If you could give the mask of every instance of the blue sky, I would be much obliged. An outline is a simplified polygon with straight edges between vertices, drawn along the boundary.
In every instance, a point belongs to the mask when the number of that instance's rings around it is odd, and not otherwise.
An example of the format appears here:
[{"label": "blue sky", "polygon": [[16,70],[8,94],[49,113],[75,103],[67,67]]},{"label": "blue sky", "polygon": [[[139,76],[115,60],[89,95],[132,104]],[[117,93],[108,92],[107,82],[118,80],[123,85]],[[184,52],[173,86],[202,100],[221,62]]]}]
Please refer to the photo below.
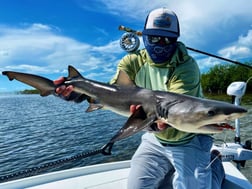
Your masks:
[{"label": "blue sky", "polygon": [[[209,52],[223,57],[242,62],[252,60],[252,3],[248,0],[231,1],[229,0],[213,0],[209,1],[195,0],[141,0],[141,2],[134,0],[62,0],[58,1],[46,0],[0,0],[0,72],[8,70],[31,73],[41,75],[53,79],[67,75],[67,65],[73,65],[86,77],[92,79],[107,82],[115,73],[117,62],[127,53],[120,49],[119,40],[123,32],[118,30],[118,25],[124,25],[138,30],[142,30],[148,12],[155,8],[162,7],[167,7],[176,12],[180,22],[181,34],[179,40],[185,43],[186,46]],[[217,64],[224,64],[219,60],[208,57],[188,51],[197,61],[202,72],[206,71],[211,67]],[[0,75],[0,92],[15,91],[31,88],[16,81],[11,82],[4,76]]]}]

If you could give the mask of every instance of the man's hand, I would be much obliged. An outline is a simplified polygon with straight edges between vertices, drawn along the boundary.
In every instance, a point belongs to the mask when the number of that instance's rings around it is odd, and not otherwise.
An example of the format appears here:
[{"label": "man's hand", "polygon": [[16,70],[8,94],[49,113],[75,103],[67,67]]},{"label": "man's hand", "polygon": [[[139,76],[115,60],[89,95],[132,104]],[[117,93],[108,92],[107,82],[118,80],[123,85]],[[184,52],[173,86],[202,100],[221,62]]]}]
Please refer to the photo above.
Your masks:
[{"label": "man's hand", "polygon": [[57,90],[55,90],[58,95],[61,95],[65,97],[69,96],[72,92],[73,90],[73,86],[71,85],[67,86],[62,84],[66,81],[65,80],[64,77],[61,77],[53,81],[55,85],[56,85],[60,86],[55,89]]},{"label": "man's hand", "polygon": [[[156,123],[158,130],[162,131],[168,127],[170,127],[168,124],[158,121]],[[130,112],[133,113],[140,107],[142,106],[140,105],[131,105],[130,108]]]},{"label": "man's hand", "polygon": [[60,96],[63,99],[69,101],[73,101],[77,103],[79,103],[87,99],[88,97],[87,95],[83,94],[77,93],[73,91],[74,87],[71,85],[68,86],[64,85],[65,79],[64,77],[61,77],[53,81],[56,86],[60,86],[55,89],[56,94]]},{"label": "man's hand", "polygon": [[131,105],[130,108],[130,113],[134,113],[140,106],[141,108],[141,105]]}]

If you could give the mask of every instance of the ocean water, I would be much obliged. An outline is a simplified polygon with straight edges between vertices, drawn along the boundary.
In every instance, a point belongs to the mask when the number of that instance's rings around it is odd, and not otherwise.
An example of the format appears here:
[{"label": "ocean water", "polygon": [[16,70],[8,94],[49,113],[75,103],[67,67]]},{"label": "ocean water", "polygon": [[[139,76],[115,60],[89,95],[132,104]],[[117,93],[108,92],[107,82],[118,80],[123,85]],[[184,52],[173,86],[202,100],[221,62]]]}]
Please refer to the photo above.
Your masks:
[{"label": "ocean water", "polygon": [[[81,153],[95,150],[100,148],[109,141],[112,136],[121,128],[126,118],[108,111],[104,110],[95,111],[90,113],[85,113],[87,106],[86,102],[78,104],[67,102],[53,96],[43,98],[38,95],[0,95],[0,177],[25,170],[51,162],[71,157]],[[124,140],[116,142],[112,150],[112,155],[106,156],[99,154],[76,161],[69,162],[59,167],[53,168],[43,172],[49,172],[100,163],[124,160],[130,159],[140,142],[141,132]],[[242,141],[248,140],[252,140],[252,116],[250,112],[247,116],[241,119],[241,137]],[[230,131],[225,131],[224,133],[215,135],[215,139],[227,142],[232,142],[234,137],[234,132]],[[241,169],[242,173],[252,182],[252,161],[247,161],[245,168]],[[250,110],[252,110],[252,106],[245,106]]]}]

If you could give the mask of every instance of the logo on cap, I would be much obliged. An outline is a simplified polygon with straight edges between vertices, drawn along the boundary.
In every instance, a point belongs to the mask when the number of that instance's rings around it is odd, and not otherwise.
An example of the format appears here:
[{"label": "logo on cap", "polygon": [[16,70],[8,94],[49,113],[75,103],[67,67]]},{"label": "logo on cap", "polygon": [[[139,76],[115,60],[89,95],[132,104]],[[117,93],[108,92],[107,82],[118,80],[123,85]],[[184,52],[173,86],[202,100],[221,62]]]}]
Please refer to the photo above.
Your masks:
[{"label": "logo on cap", "polygon": [[154,19],[153,24],[155,27],[162,28],[169,28],[171,25],[171,20],[169,16],[170,15],[165,13],[159,16]]}]

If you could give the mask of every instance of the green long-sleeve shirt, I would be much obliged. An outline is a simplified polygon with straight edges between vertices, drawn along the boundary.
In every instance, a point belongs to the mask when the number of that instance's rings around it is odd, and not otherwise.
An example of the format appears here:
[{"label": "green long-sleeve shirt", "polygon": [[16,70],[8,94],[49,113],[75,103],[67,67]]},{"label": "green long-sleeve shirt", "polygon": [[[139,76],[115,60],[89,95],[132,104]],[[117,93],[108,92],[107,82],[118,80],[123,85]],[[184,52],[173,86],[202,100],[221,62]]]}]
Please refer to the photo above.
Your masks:
[{"label": "green long-sleeve shirt", "polygon": [[[201,90],[200,76],[200,72],[197,64],[193,58],[188,55],[186,48],[183,43],[177,42],[178,47],[176,51],[170,60],[162,64],[156,64],[152,62],[147,53],[145,49],[140,50],[134,53],[127,54],[123,59],[119,62],[116,75],[111,81],[111,83],[116,83],[120,70],[126,73],[129,77],[137,86],[149,89],[156,90],[167,91],[201,97],[203,96]],[[174,128],[168,128],[163,131],[156,134],[156,137],[162,142],[176,145],[185,143],[192,139],[196,134],[183,132],[178,130]]]}]

